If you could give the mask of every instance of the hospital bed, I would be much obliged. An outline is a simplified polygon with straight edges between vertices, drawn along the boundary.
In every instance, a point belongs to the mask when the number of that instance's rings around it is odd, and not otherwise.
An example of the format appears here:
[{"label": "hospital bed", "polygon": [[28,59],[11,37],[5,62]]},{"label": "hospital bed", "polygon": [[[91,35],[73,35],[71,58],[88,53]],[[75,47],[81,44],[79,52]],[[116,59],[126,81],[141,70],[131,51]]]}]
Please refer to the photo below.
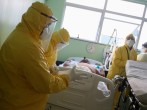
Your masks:
[{"label": "hospital bed", "polygon": [[[81,79],[70,82],[69,87],[65,90],[61,92],[49,95],[48,104],[47,102],[46,110],[110,110],[112,109],[112,105],[114,94],[115,88],[114,90],[114,85],[112,81],[106,78],[96,74],[94,74],[90,72],[83,71],[77,68],[76,68],[75,72],[77,73],[75,74],[80,74]],[[65,67],[60,67],[60,70],[65,70],[70,69]],[[99,61],[89,60],[94,63],[99,63],[100,65],[103,63],[97,62]],[[76,58],[76,60],[80,61],[82,59],[80,58]],[[101,85],[101,90],[100,88],[100,84],[104,84],[106,85],[104,86]],[[69,58],[72,59],[74,58]],[[105,87],[105,91],[104,89]],[[107,87],[107,91],[106,89]]]},{"label": "hospital bed", "polygon": [[66,67],[63,65],[67,62],[66,61],[71,61],[69,65],[70,66],[65,66],[68,68],[72,67],[76,65],[77,65],[77,68],[91,72],[89,71],[91,70],[87,70],[89,69],[85,67],[87,65],[84,66],[83,64],[83,67],[80,65],[77,64],[80,63],[82,61],[83,61],[84,58],[85,58],[87,58],[85,59],[89,61],[89,65],[96,69],[97,70],[99,75],[105,76],[105,74],[104,65],[99,61],[98,61],[91,59],[85,57],[83,58],[84,57],[72,57],[68,58],[63,64],[59,65],[59,67]]}]

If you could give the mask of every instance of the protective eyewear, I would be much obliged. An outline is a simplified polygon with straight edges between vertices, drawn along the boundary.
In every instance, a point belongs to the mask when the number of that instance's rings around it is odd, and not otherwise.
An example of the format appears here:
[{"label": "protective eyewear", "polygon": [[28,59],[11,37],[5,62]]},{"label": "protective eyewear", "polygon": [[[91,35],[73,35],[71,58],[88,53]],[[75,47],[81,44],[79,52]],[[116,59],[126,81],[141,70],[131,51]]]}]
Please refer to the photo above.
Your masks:
[{"label": "protective eyewear", "polygon": [[46,15],[45,13],[41,12],[36,9],[32,7],[32,8],[38,12],[42,15],[52,20],[52,22],[54,22],[58,21],[55,17]]},{"label": "protective eyewear", "polygon": [[55,17],[51,16],[49,16],[41,12],[41,16],[42,15],[50,19],[52,19],[52,22],[54,22],[58,21]]}]

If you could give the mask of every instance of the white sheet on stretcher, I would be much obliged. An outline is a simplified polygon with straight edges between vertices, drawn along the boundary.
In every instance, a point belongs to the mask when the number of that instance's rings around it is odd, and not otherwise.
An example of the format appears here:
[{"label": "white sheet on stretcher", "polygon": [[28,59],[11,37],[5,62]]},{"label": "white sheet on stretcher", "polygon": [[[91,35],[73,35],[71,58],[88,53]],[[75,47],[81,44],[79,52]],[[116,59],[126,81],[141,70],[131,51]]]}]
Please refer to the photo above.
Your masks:
[{"label": "white sheet on stretcher", "polygon": [[143,62],[131,61],[130,59],[128,62],[127,60],[126,69],[126,73],[128,81],[135,94],[135,95],[143,105],[147,105],[147,63]]}]

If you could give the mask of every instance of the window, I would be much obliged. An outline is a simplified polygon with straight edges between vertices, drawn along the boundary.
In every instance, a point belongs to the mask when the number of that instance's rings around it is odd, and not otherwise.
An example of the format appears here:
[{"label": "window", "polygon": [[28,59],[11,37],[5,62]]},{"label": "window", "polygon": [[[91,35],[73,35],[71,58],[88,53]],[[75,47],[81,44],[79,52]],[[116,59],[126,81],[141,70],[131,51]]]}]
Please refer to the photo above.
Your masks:
[{"label": "window", "polygon": [[140,4],[134,3],[129,2],[121,0],[108,0],[107,9],[106,7],[107,10],[116,12],[126,14],[135,16],[142,17],[143,15],[144,8],[145,6]]},{"label": "window", "polygon": [[[147,28],[147,23],[144,23],[142,30],[140,30],[140,27],[142,27],[142,23],[147,21],[147,13],[146,11],[145,18],[144,20],[143,15],[143,14],[145,10],[145,5],[126,1],[122,0],[66,0],[65,14],[63,20],[62,27],[64,27],[68,29],[70,33],[71,37],[87,40],[101,43],[106,44],[111,44],[115,42],[119,44],[119,45],[123,44],[126,36],[131,33],[135,36],[135,39],[139,40],[139,48],[143,40],[145,35],[145,29],[143,28]],[[140,34],[139,33],[141,32],[141,36],[139,36]]]},{"label": "window", "polygon": [[104,8],[105,0],[65,0],[68,2],[77,4],[91,7],[96,8],[104,9],[102,8]]},{"label": "window", "polygon": [[127,17],[116,15],[111,14],[107,13],[106,12],[106,16],[105,16],[103,25],[100,38],[100,43],[108,44],[108,43],[110,44],[116,40],[116,43],[120,45],[124,44],[125,37],[129,34],[131,33],[134,34],[135,37],[138,37],[139,28],[141,23],[141,20],[139,20]]},{"label": "window", "polygon": [[146,42],[147,42],[147,30],[146,32],[147,26],[147,22],[145,22],[142,29],[139,41],[138,49],[141,49],[142,48],[142,44]]},{"label": "window", "polygon": [[147,18],[147,8],[146,11],[145,18]]},{"label": "window", "polygon": [[77,8],[69,6],[67,6],[65,12],[64,19],[62,27],[65,27],[70,33],[71,37],[76,37],[74,38],[80,37],[78,38],[88,40],[92,41],[95,41],[96,39],[97,30],[98,28],[101,15],[101,13],[88,10],[84,9]]}]

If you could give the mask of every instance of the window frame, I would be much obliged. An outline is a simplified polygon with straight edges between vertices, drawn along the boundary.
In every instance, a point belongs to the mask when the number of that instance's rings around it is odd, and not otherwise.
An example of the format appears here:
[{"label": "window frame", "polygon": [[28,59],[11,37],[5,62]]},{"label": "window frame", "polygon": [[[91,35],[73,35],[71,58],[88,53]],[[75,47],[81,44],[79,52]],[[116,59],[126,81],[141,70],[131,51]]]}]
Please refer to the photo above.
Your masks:
[{"label": "window frame", "polygon": [[[104,8],[102,9],[95,8],[87,6],[79,5],[81,4],[76,4],[68,2],[65,2],[65,8],[66,10],[66,6],[70,6],[72,7],[84,9],[92,11],[95,11],[101,13],[100,23],[99,24],[97,32],[96,40],[94,41],[86,40],[86,41],[99,43],[102,44],[104,43],[100,43],[100,39],[102,30],[103,22],[104,24],[104,19],[110,19],[104,16],[106,15],[104,14],[108,13],[122,16],[127,17],[134,19],[142,20],[141,21],[140,28],[138,36],[136,40],[136,49],[137,47],[138,46],[140,37],[144,22],[147,22],[147,18],[145,18],[145,14],[147,14],[146,9],[147,11],[147,5],[145,4],[141,4],[145,6],[144,7],[143,16],[141,17],[130,15],[122,13],[110,11],[111,10],[106,10],[108,2],[108,0],[105,0]],[[77,39],[79,38],[71,37]],[[82,40],[84,39],[80,39],[78,40]],[[130,1],[125,1],[128,2]],[[65,13],[65,10],[64,11]],[[63,25],[63,22],[62,23]]]}]

